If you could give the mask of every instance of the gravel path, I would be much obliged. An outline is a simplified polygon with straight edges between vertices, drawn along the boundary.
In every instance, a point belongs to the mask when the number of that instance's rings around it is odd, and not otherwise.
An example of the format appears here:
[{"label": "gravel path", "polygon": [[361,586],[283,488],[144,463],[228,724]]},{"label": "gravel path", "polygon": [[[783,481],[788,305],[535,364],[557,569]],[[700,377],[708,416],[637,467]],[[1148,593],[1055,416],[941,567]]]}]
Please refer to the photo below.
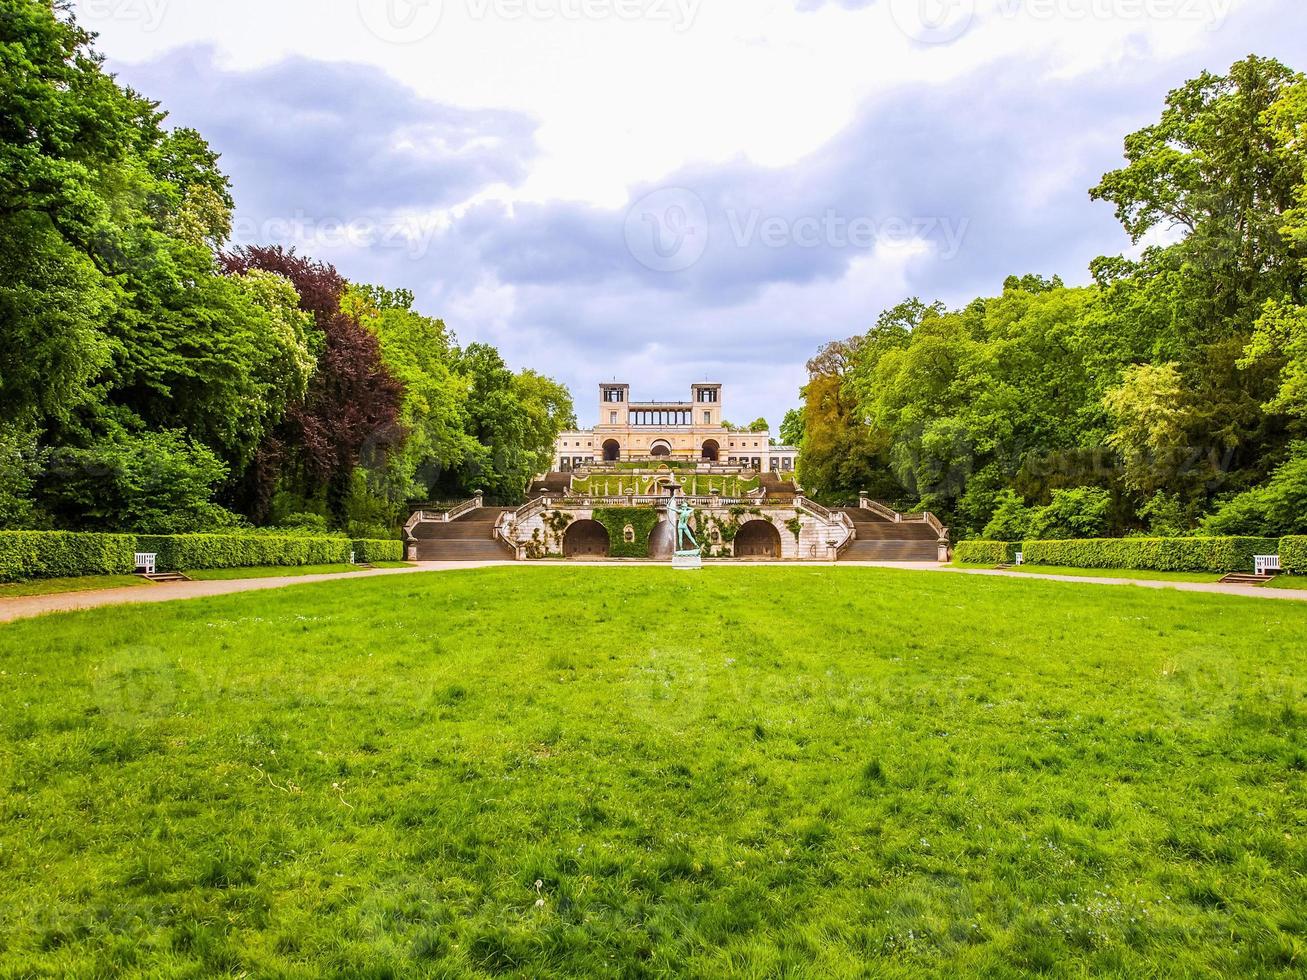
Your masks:
[{"label": "gravel path", "polygon": [[[0,623],[55,613],[125,604],[163,602],[241,593],[345,579],[357,579],[440,571],[451,571],[515,565],[512,561],[497,562],[423,562],[409,568],[385,569],[330,574],[214,581],[197,581],[25,597],[0,598]],[[985,569],[962,569],[934,563],[877,563],[841,562],[842,567],[874,567],[1095,585],[1132,586],[1269,599],[1307,601],[1307,590],[1289,590],[1203,583],[1053,575]],[[566,567],[663,566],[664,562],[589,561],[570,563]],[[523,568],[562,567],[560,562],[525,564]],[[794,566],[792,562],[751,562],[746,565]]]}]

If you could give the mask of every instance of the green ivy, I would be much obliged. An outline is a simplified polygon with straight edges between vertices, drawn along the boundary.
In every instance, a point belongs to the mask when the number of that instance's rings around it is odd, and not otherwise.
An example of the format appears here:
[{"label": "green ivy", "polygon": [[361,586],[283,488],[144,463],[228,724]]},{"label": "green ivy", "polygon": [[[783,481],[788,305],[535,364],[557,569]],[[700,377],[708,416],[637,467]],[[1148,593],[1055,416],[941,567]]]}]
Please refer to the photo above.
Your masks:
[{"label": "green ivy", "polygon": [[[593,513],[593,519],[605,527],[609,535],[611,556],[617,558],[648,558],[650,551],[650,538],[659,518],[659,512],[652,508],[598,508]],[[631,525],[635,533],[635,541],[629,544],[623,539],[626,525]]]}]

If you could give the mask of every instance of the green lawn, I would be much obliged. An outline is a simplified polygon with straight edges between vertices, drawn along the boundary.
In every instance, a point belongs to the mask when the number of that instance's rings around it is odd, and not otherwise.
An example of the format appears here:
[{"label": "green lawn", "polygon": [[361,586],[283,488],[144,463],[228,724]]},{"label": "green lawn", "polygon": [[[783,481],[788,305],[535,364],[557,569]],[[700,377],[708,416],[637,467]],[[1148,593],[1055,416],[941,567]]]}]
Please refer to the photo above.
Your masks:
[{"label": "green lawn", "polygon": [[206,581],[277,577],[294,577],[324,574],[338,574],[362,571],[364,567],[344,563],[306,566],[273,566],[221,569],[189,570],[184,573],[195,581]]},{"label": "green lawn", "polygon": [[[1166,572],[1124,569],[1106,569],[1051,566],[1024,565],[1011,567],[1005,570],[1021,573],[1088,577],[1093,578],[1116,578],[1138,580],[1213,583],[1219,582],[1223,576],[1214,573],[1196,572]],[[955,564],[955,567],[973,569],[979,566]]]},{"label": "green lawn", "polygon": [[152,584],[146,579],[133,575],[109,575],[66,578],[43,579],[14,583],[0,584],[0,598],[36,596],[61,593],[129,587],[148,586]]},{"label": "green lawn", "polygon": [[861,568],[714,567],[696,575],[651,568],[571,568],[551,566],[361,579],[164,605],[120,607],[0,626],[0,976],[762,976],[1260,975],[1300,973],[1307,958],[1307,606],[1256,599]]},{"label": "green lawn", "polygon": [[1276,576],[1266,587],[1277,589],[1302,590],[1307,590],[1307,576],[1301,575],[1290,575],[1285,574]]},{"label": "green lawn", "polygon": [[275,566],[200,570],[188,571],[184,573],[190,578],[198,581],[231,580],[276,577],[295,577],[325,574],[338,574],[365,571],[370,567],[377,568],[398,568],[411,567],[407,562],[378,562],[371,566],[345,564],[334,564],[307,566]]}]

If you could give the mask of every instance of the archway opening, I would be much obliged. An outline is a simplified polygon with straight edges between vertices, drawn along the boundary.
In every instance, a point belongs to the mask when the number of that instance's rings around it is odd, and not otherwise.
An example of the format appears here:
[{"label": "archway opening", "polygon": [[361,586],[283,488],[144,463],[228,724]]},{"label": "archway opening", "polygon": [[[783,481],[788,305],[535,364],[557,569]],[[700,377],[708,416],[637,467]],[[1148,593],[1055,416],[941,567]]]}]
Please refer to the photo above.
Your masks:
[{"label": "archway opening", "polygon": [[608,440],[603,445],[603,457],[606,462],[615,462],[620,460],[621,456],[621,451],[620,444],[615,440]]},{"label": "archway opening", "polygon": [[703,443],[702,450],[702,459],[706,461],[715,462],[719,461],[720,448],[719,443],[715,440],[708,440]]},{"label": "archway opening", "polygon": [[563,540],[563,553],[565,558],[604,558],[610,555],[610,541],[608,532],[603,524],[592,520],[583,520],[572,523],[565,532]]},{"label": "archway opening", "polygon": [[672,451],[669,443],[662,441],[654,443],[650,451],[651,456],[656,459],[660,459],[670,457]]},{"label": "archway opening", "polygon": [[734,553],[736,558],[760,560],[765,559],[778,560],[781,556],[781,538],[778,530],[767,520],[752,520],[744,524],[738,531],[734,540]]}]

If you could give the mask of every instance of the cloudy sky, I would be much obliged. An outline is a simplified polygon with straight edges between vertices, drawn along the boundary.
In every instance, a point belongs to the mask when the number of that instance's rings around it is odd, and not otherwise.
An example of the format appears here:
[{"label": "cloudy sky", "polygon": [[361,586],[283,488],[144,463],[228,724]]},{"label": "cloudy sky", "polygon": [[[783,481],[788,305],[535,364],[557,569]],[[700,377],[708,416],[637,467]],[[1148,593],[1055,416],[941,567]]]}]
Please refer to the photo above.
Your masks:
[{"label": "cloudy sky", "polygon": [[175,124],[196,127],[219,151],[235,185],[239,242],[279,242],[332,262],[350,279],[413,289],[423,312],[444,318],[461,340],[494,342],[514,367],[537,367],[571,386],[582,422],[593,423],[600,379],[629,380],[637,398],[681,398],[695,379],[726,382],[728,418],[778,420],[797,403],[806,360],[823,341],[865,331],[882,309],[910,295],[956,303],[997,292],[1007,274],[1035,272],[1084,283],[1091,258],[1132,248],[1106,205],[1090,202],[1086,190],[1121,161],[1122,136],[1156,118],[1167,91],[1205,69],[1219,71],[1254,51],[1307,70],[1307,4],[1300,0],[223,0],[77,0],[76,12],[121,80],[160,101]]}]

